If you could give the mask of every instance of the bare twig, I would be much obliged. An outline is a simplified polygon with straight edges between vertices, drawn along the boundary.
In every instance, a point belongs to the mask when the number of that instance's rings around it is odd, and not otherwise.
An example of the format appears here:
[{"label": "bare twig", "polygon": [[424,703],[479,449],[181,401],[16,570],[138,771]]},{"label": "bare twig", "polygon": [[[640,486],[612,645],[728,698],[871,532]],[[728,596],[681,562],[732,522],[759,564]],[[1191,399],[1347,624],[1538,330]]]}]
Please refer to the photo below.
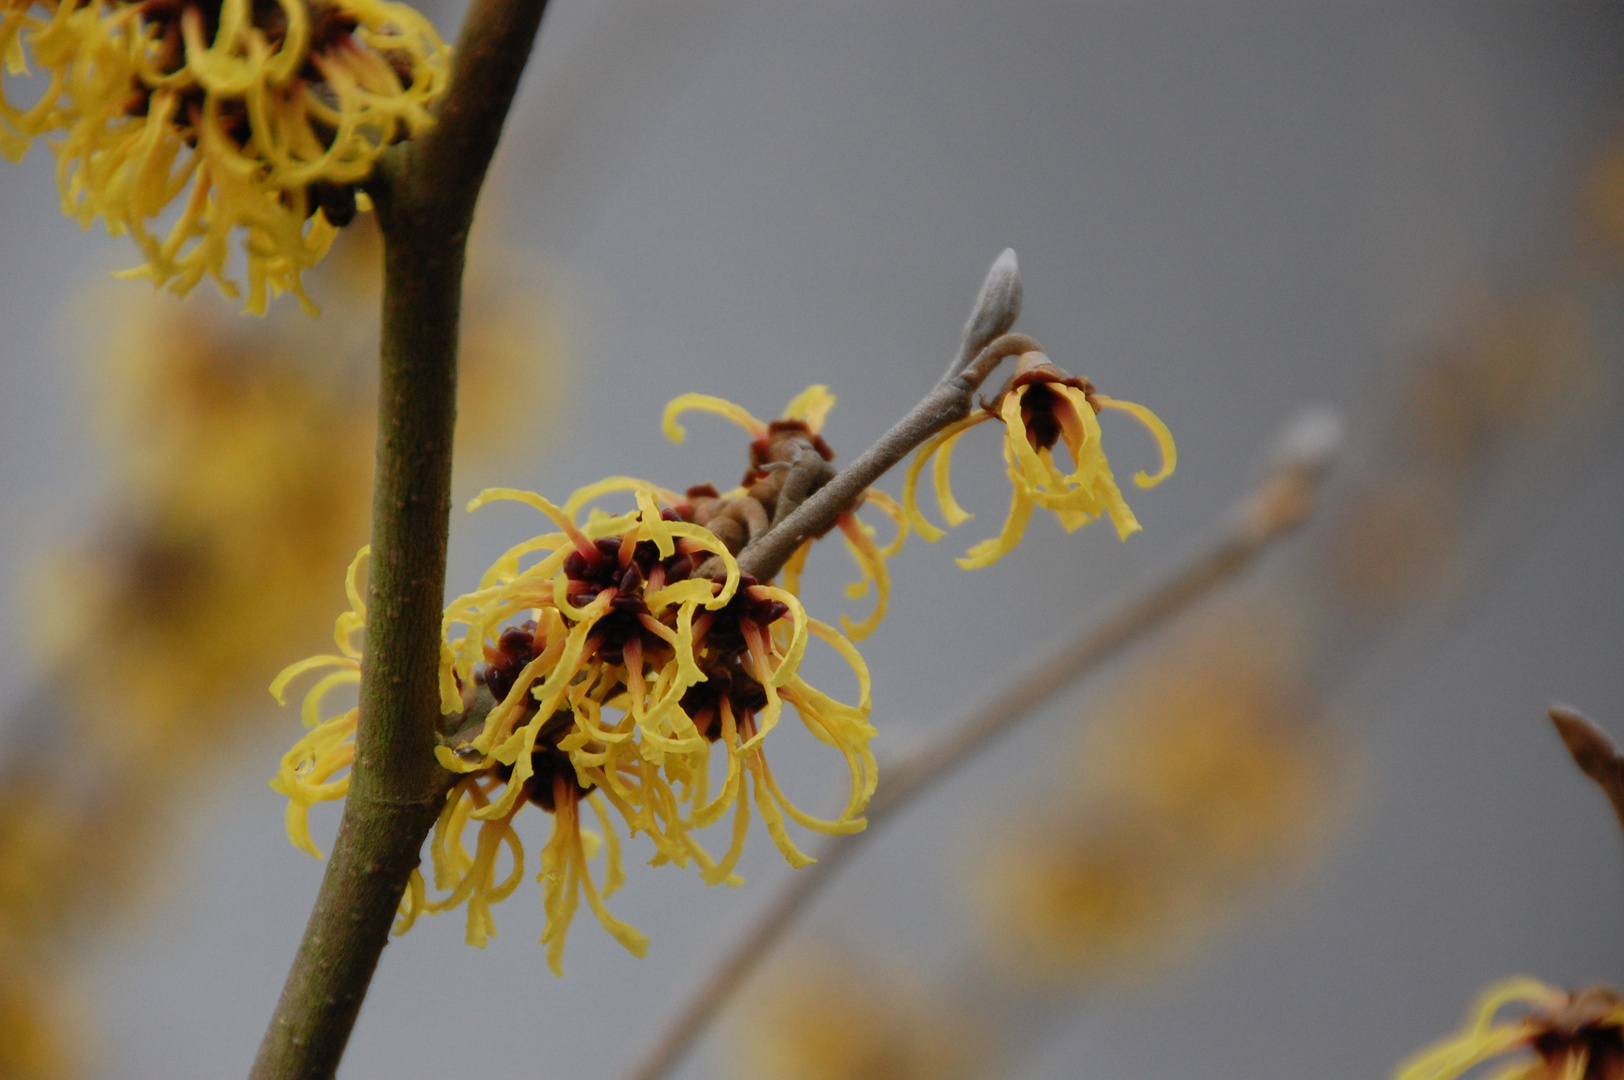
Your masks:
[{"label": "bare twig", "polygon": [[1005,333],[1019,315],[1022,293],[1015,253],[1007,248],[991,266],[966,326],[959,353],[935,388],[874,444],[803,503],[739,553],[739,568],[764,582],[772,579],[802,543],[831,529],[840,515],[858,504],[866,488],[932,435],[969,414],[976,390],[1004,359],[1029,351],[1041,351],[1041,347],[1028,336]]},{"label": "bare twig", "polygon": [[659,1080],[672,1070],[824,887],[866,842],[921,794],[975,756],[977,752],[1022,721],[1053,696],[1155,628],[1163,625],[1251,566],[1272,542],[1298,527],[1312,511],[1335,446],[1335,433],[1322,414],[1311,414],[1293,426],[1283,447],[1285,454],[1265,481],[1240,505],[1230,528],[1206,549],[1164,581],[1128,601],[1102,621],[1081,631],[1053,654],[1015,676],[962,719],[944,739],[898,767],[889,769],[867,812],[868,828],[862,833],[829,839],[813,865],[797,872],[667,1028],[647,1058],[630,1075],[632,1080]]},{"label": "bare twig", "polygon": [[336,1070],[411,872],[452,780],[432,756],[440,718],[437,678],[449,514],[462,277],[467,236],[481,186],[546,6],[546,0],[475,0],[466,17],[436,127],[390,152],[370,184],[385,240],[385,274],[369,602],[356,755],[339,833],[301,945],[252,1070],[253,1080],[326,1080]]},{"label": "bare twig", "polygon": [[1552,704],[1548,710],[1548,715],[1578,767],[1600,787],[1612,804],[1621,827],[1624,828],[1624,760],[1611,738],[1595,723],[1572,707],[1562,704]]}]

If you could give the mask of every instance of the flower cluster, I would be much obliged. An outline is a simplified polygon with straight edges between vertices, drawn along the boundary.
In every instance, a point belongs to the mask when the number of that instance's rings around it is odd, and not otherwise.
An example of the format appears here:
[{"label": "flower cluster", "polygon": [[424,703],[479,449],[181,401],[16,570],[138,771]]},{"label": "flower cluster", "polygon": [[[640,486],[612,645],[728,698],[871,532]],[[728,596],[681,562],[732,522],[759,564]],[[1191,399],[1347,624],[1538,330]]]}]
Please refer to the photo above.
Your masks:
[{"label": "flower cluster", "polygon": [[[0,4],[0,59],[14,83],[11,97],[0,82],[0,152],[19,159],[36,137],[51,136],[64,212],[86,226],[98,216],[112,235],[131,234],[146,264],[130,272],[185,294],[206,274],[230,297],[240,293],[227,268],[232,231],[242,229],[248,280],[247,309],[262,315],[269,295],[291,290],[313,312],[299,276],[323,257],[338,228],[368,204],[356,186],[369,176],[382,149],[431,125],[430,106],[445,87],[448,50],[428,20],[407,5],[383,0],[89,0],[3,0]],[[150,224],[178,198],[182,208],[162,236]],[[31,104],[19,105],[12,98],[31,89],[39,94]],[[42,70],[30,80],[30,61]]]},{"label": "flower cluster", "polygon": [[[782,585],[758,581],[740,568],[740,556],[835,476],[822,428],[835,398],[815,385],[793,399],[779,418],[765,422],[723,398],[688,393],[667,405],[663,430],[676,442],[686,437],[677,419],[688,410],[710,411],[735,421],[750,435],[749,465],[739,485],[725,494],[705,483],[678,493],[641,480],[615,476],[582,489],[561,505],[523,490],[490,489],[470,509],[498,500],[519,501],[539,510],[556,529],[513,546],[492,565],[476,588],[446,607],[440,682],[442,712],[461,724],[436,750],[440,763],[457,777],[429,843],[436,899],[417,872],[403,898],[400,931],[422,915],[467,905],[467,941],[482,946],[495,930],[490,908],[518,888],[525,852],[512,823],[525,805],[535,804],[554,816],[552,836],[540,854],[549,965],[560,972],[565,933],[583,898],[606,930],[639,956],[647,939],[611,915],[604,902],[624,881],[614,820],[653,843],[653,864],[695,865],[706,884],[735,884],[754,805],[774,843],[793,867],[811,862],[789,836],[788,821],[826,835],[859,831],[877,781],[868,671],[853,642],[873,632],[886,613],[891,588],[886,561],[907,539],[909,510],[872,488],[833,520],[860,569],[849,596],[877,592],[875,610],[860,623],[842,619],[845,633],[810,617],[799,600],[799,578],[816,535],[803,542],[782,565]],[[337,624],[338,653],[293,664],[272,685],[280,699],[291,680],[313,670],[328,669],[306,694],[303,718],[312,731],[286,755],[273,787],[288,796],[288,831],[294,843],[316,854],[306,823],[311,805],[346,795],[358,713],[322,718],[326,693],[360,679],[362,657],[353,637],[365,625],[357,558],[348,576],[351,607]],[[1055,472],[1049,449],[1063,431],[1080,467],[1072,478],[1017,476],[1017,497],[1055,507],[1071,528],[1106,498],[1120,525],[1131,520],[1100,453],[1092,407],[1072,408],[1039,377],[1053,368],[1025,366],[1005,394],[999,415],[1033,433],[1035,461]],[[788,704],[815,738],[842,754],[851,778],[846,806],[832,820],[810,816],[788,799],[767,761],[763,745]],[[826,643],[852,668],[859,689],[856,705],[840,702],[812,686],[799,673],[811,639]],[[893,540],[882,547],[856,511],[872,503],[898,526]],[[695,836],[733,815],[727,851],[714,857]],[[1164,476],[1172,467],[1172,446],[1158,420],[1125,404],[1164,440]],[[593,505],[605,497],[631,494],[637,508],[613,514]],[[603,835],[584,827],[582,804],[589,806]],[[600,884],[590,866],[600,847],[606,863]],[[726,772],[712,782],[717,746]]]},{"label": "flower cluster", "polygon": [[[1522,1058],[1492,1075],[1505,1080],[1610,1080],[1624,1074],[1624,999],[1614,990],[1597,986],[1578,992],[1564,992],[1527,977],[1507,980],[1485,990],[1464,1029],[1417,1054],[1397,1069],[1394,1080],[1454,1080],[1486,1062],[1516,1054]],[[1517,1019],[1498,1019],[1501,1011],[1516,1004],[1527,1011]]]},{"label": "flower cluster", "polygon": [[[489,907],[514,892],[522,876],[525,854],[512,822],[526,803],[555,815],[552,837],[540,854],[549,965],[560,972],[566,931],[583,897],[606,930],[639,956],[647,939],[609,913],[604,901],[624,881],[613,816],[654,843],[654,864],[696,865],[706,883],[735,883],[754,805],[774,842],[793,866],[810,862],[788,834],[786,819],[823,834],[858,832],[876,783],[867,669],[856,649],[841,632],[808,616],[794,592],[742,575],[729,545],[695,518],[727,509],[721,495],[690,499],[641,481],[615,477],[579,491],[562,506],[530,493],[501,488],[483,493],[470,507],[511,499],[536,507],[558,528],[512,547],[486,572],[477,589],[448,604],[441,676],[443,711],[470,720],[437,750],[442,765],[461,776],[446,802],[429,847],[437,899],[417,876],[403,900],[400,931],[421,914],[467,905],[467,940],[481,946],[495,930]],[[360,556],[347,578],[351,608],[336,625],[339,654],[312,658],[285,669],[272,688],[280,698],[293,679],[316,669],[330,669],[306,694],[303,718],[312,731],[286,755],[273,787],[288,796],[289,838],[314,854],[306,819],[311,805],[347,794],[357,710],[323,720],[322,701],[331,689],[360,680],[361,655],[353,640],[367,618],[357,578]],[[846,806],[832,821],[808,815],[788,798],[769,766],[763,744],[788,703],[816,738],[843,754],[852,780]],[[851,666],[860,688],[857,705],[841,703],[807,683],[798,672],[811,638],[827,642]],[[732,813],[729,848],[715,858],[693,836]],[[617,515],[584,508],[615,491],[633,493],[637,509]],[[607,862],[601,886],[588,865],[601,845]],[[713,749],[719,745],[726,774],[711,782]],[[583,825],[582,803],[590,806],[603,837]],[[512,869],[498,880],[499,854],[506,848]],[[478,830],[471,853],[462,840],[469,828]]]},{"label": "flower cluster", "polygon": [[[1176,464],[1176,446],[1165,424],[1146,407],[1100,395],[1088,380],[1069,376],[1036,351],[1020,355],[1016,372],[994,400],[924,442],[909,469],[904,484],[904,504],[910,525],[930,542],[946,534],[925,518],[917,505],[917,490],[925,466],[934,460],[933,479],[940,506],[949,526],[956,526],[972,518],[953,498],[949,479],[951,456],[958,439],[971,428],[994,419],[1004,424],[1003,455],[1013,487],[1011,506],[999,536],[977,543],[957,562],[967,570],[992,565],[1019,544],[1035,508],[1051,509],[1068,533],[1107,514],[1123,540],[1141,527],[1117,486],[1102,447],[1098,415],[1103,408],[1126,412],[1144,425],[1157,440],[1162,464],[1156,474],[1136,473],[1135,484],[1150,489],[1171,474]],[[1054,461],[1053,448],[1062,442],[1072,459],[1073,471],[1064,474]]]}]

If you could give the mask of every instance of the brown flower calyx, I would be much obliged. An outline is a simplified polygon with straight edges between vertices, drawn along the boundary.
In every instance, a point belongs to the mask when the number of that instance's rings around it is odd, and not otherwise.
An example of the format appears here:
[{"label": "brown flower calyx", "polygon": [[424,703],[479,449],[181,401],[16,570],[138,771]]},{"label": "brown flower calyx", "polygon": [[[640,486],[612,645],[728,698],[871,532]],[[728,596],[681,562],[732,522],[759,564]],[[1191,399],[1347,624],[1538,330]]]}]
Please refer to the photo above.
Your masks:
[{"label": "brown flower calyx", "polygon": [[545,641],[540,638],[537,622],[527,619],[524,623],[503,630],[495,645],[484,645],[484,653],[487,663],[474,671],[474,686],[485,686],[497,702],[505,700],[520,672],[545,649]]},{"label": "brown flower calyx", "polygon": [[755,590],[760,583],[749,573],[741,573],[737,590],[727,605],[718,610],[702,612],[694,621],[694,640],[696,648],[702,646],[728,654],[742,654],[748,646],[748,635],[756,634],[764,641],[767,628],[790,612],[788,606],[769,596],[758,596]]},{"label": "brown flower calyx", "polygon": [[753,441],[750,450],[750,463],[740,484],[746,489],[740,496],[723,497],[712,484],[695,485],[685,492],[689,504],[682,513],[683,518],[710,529],[735,556],[833,478],[837,472],[829,463],[835,455],[829,445],[802,420],[772,420],[766,435]]},{"label": "brown flower calyx", "polygon": [[766,706],[769,695],[750,669],[752,641],[758,649],[769,639],[770,627],[789,613],[789,606],[771,596],[758,594],[758,581],[750,574],[741,574],[737,592],[723,609],[701,613],[694,621],[693,637],[697,660],[708,678],[693,685],[685,693],[680,706],[707,739],[714,742],[724,734],[719,722],[724,701],[739,724]]},{"label": "brown flower calyx", "polygon": [[[592,788],[580,784],[569,754],[559,748],[558,743],[572,731],[574,718],[570,710],[560,710],[554,714],[539,732],[531,756],[532,774],[525,782],[524,798],[552,814],[560,793],[572,792],[577,798],[588,793]],[[527,620],[522,624],[505,629],[498,637],[496,644],[483,647],[488,662],[474,672],[472,691],[476,696],[482,687],[498,702],[506,698],[523,668],[539,656],[547,644],[534,620]],[[483,726],[482,722],[469,725],[445,740],[457,757],[478,761],[482,755],[471,744]],[[498,762],[488,770],[505,784],[510,781],[514,770],[512,765]],[[534,713],[537,704],[527,696],[521,704],[526,714]],[[464,700],[472,696],[465,690]]]},{"label": "brown flower calyx", "polygon": [[[610,594],[610,610],[595,623],[587,648],[610,664],[624,663],[628,650],[639,656],[666,648],[665,639],[649,609],[643,596],[694,575],[697,560],[683,548],[686,542],[680,540],[672,556],[661,558],[656,544],[646,539],[627,549],[618,537],[595,540],[593,557],[580,550],[571,553],[563,564],[569,603],[582,607]],[[661,512],[664,520],[683,520],[678,511],[669,508]]]},{"label": "brown flower calyx", "polygon": [[686,519],[707,528],[735,555],[752,541],[767,531],[771,524],[771,514],[761,501],[748,494],[738,497],[722,497],[713,485],[709,483],[688,488],[685,494],[689,504],[682,516]]},{"label": "brown flower calyx", "polygon": [[722,738],[721,711],[724,700],[736,718],[751,715],[765,708],[768,702],[766,691],[757,680],[745,672],[735,655],[704,669],[708,679],[689,688],[681,700],[680,707],[692,720],[699,731],[710,743]]},{"label": "brown flower calyx", "polygon": [[1624,1001],[1617,992],[1607,988],[1594,987],[1571,994],[1567,1004],[1547,1014],[1531,1016],[1527,1022],[1536,1029],[1528,1044],[1549,1067],[1550,1076],[1574,1076],[1582,1080],[1624,1080]]},{"label": "brown flower calyx", "polygon": [[[560,796],[578,799],[588,794],[593,786],[581,784],[569,754],[557,747],[558,741],[569,732],[573,714],[563,712],[559,714],[566,721],[555,728],[551,722],[538,738],[536,747],[531,756],[533,774],[525,781],[523,798],[549,813],[554,813]],[[497,763],[491,770],[505,785],[512,778],[513,766]]]},{"label": "brown flower calyx", "polygon": [[742,482],[746,486],[752,485],[774,463],[793,464],[807,448],[818,454],[825,461],[832,461],[835,455],[821,435],[813,431],[805,421],[794,419],[776,419],[769,422],[766,435],[753,441],[750,450],[750,466]]},{"label": "brown flower calyx", "polygon": [[1061,399],[1052,386],[1065,386],[1080,390],[1097,416],[1103,408],[1096,398],[1096,388],[1087,377],[1073,377],[1051,362],[1045,353],[1033,351],[1024,353],[1018,359],[1015,372],[991,401],[982,396],[980,403],[983,409],[994,416],[999,416],[1006,396],[1023,387],[1027,388],[1021,400],[1021,416],[1028,438],[1035,451],[1053,448],[1061,434],[1061,425],[1054,412]]},{"label": "brown flower calyx", "polygon": [[829,463],[835,454],[823,438],[802,421],[781,419],[770,422],[766,436],[752,442],[749,466],[741,482],[747,489],[747,495],[761,504],[774,525],[835,476],[835,470]]}]

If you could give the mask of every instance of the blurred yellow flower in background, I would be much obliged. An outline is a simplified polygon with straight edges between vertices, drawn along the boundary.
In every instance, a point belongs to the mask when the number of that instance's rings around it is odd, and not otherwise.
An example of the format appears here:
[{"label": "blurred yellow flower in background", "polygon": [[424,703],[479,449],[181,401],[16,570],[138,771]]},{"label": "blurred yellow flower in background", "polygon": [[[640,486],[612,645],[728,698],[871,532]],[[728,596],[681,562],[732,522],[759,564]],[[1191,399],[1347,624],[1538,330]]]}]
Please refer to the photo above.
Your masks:
[{"label": "blurred yellow flower in background", "polygon": [[1337,762],[1335,741],[1321,723],[1321,707],[1308,687],[1292,648],[1281,641],[1281,634],[1232,611],[1229,618],[1215,619],[1161,656],[1148,657],[1098,716],[1089,753],[1112,788],[1170,827],[1215,874],[1244,874],[1293,852],[1323,823],[1328,777]]},{"label": "blurred yellow flower in background", "polygon": [[1481,467],[1485,456],[1517,438],[1548,431],[1598,406],[1607,386],[1580,296],[1575,289],[1557,286],[1486,295],[1466,302],[1414,364],[1406,368],[1397,395],[1397,435],[1416,465],[1429,469],[1458,472]]},{"label": "blurred yellow flower in background", "polygon": [[1465,527],[1464,493],[1438,472],[1417,471],[1406,474],[1397,470],[1361,480],[1339,512],[1339,527],[1328,539],[1328,581],[1351,603],[1332,618],[1396,615],[1433,599],[1461,580],[1460,545]]},{"label": "blurred yellow flower in background", "polygon": [[[125,301],[106,336],[85,346],[99,353],[93,376],[98,433],[107,445],[117,509],[94,542],[62,557],[39,591],[70,598],[41,606],[49,617],[40,635],[44,657],[71,656],[112,620],[120,627],[119,645],[70,684],[88,712],[116,687],[125,715],[96,736],[104,751],[120,741],[142,741],[151,753],[184,739],[192,752],[219,745],[239,728],[222,715],[255,703],[288,654],[315,644],[330,609],[332,584],[367,535],[373,450],[373,404],[380,248],[376,229],[368,223],[348,231],[322,277],[338,305],[335,319],[317,325],[289,315],[249,324],[215,306]],[[493,268],[471,284],[463,367],[471,384],[504,386],[506,393],[473,395],[463,409],[467,468],[481,468],[481,453],[531,444],[540,382],[564,366],[544,298],[520,293],[520,276],[496,284],[516,263],[496,250]],[[188,657],[185,674],[177,678],[171,660]],[[59,591],[51,585],[71,577],[75,587]]]},{"label": "blurred yellow flower in background", "polygon": [[857,957],[826,944],[799,950],[764,976],[766,986],[743,1006],[731,1027],[738,1053],[729,1055],[735,1075],[750,1080],[947,1080],[974,1075],[989,1049],[986,1036],[971,1017],[935,997],[920,978],[905,969],[884,965],[871,955]]},{"label": "blurred yellow flower in background", "polygon": [[1579,231],[1582,239],[1600,247],[1615,257],[1624,253],[1624,133],[1614,131],[1597,149],[1586,173],[1581,182]]},{"label": "blurred yellow flower in background", "polygon": [[76,1022],[77,1007],[67,1000],[50,972],[37,970],[46,959],[37,954],[19,955],[10,949],[0,947],[0,1075],[9,1080],[65,1080],[82,1075],[87,1056],[83,1024]]},{"label": "blurred yellow flower in background", "polygon": [[[131,895],[164,879],[166,847],[149,841],[184,794],[244,737],[277,715],[262,706],[264,687],[289,656],[317,645],[331,609],[333,583],[366,535],[370,508],[380,243],[370,218],[345,231],[313,278],[334,316],[315,324],[288,310],[248,324],[219,301],[94,293],[108,320],[75,344],[87,355],[95,430],[110,462],[107,504],[89,536],[62,541],[33,576],[41,692],[11,705],[17,738],[0,768],[0,939],[15,946],[3,959],[22,1000],[56,1003],[57,944],[114,914],[132,912]],[[549,294],[515,254],[485,239],[496,216],[488,211],[475,241],[485,255],[469,278],[462,361],[464,384],[486,390],[466,397],[458,437],[462,470],[488,468],[495,452],[533,451],[565,397],[568,370]],[[42,780],[28,764],[42,757],[75,761],[72,784]]]},{"label": "blurred yellow flower in background", "polygon": [[[68,556],[61,572],[74,578],[75,607],[54,606],[46,655],[71,655],[111,623],[120,627],[118,643],[73,690],[85,695],[86,716],[96,715],[89,702],[117,690],[124,718],[96,736],[104,746],[119,740],[146,740],[137,754],[156,754],[195,735],[195,724],[242,699],[245,675],[273,672],[283,643],[305,639],[325,605],[325,587],[311,577],[319,569],[333,569],[365,534],[371,473],[371,434],[346,379],[318,374],[293,342],[241,330],[184,309],[127,318],[101,378],[112,409],[103,427],[119,450],[115,464],[123,520],[88,553]],[[175,672],[176,657],[187,659],[183,673]]]},{"label": "blurred yellow flower in background", "polygon": [[1603,412],[1612,391],[1597,348],[1595,319],[1574,279],[1532,285],[1521,289],[1484,291],[1453,309],[1380,394],[1388,433],[1318,544],[1325,571],[1317,580],[1334,591],[1323,614],[1325,634],[1333,636],[1353,626],[1366,632],[1381,620],[1400,617],[1450,597],[1470,580],[1473,515],[1489,482],[1512,479],[1523,458]]},{"label": "blurred yellow flower in background", "polygon": [[1029,814],[1018,827],[987,844],[973,882],[990,951],[1001,967],[1042,980],[1075,980],[1117,973],[1133,964],[1151,966],[1182,950],[1250,889],[1301,862],[1324,833],[1334,807],[1341,748],[1320,723],[1320,710],[1292,656],[1271,632],[1231,611],[1142,658],[1093,718],[1094,726],[1077,769],[1092,781],[1073,785],[1052,807]]},{"label": "blurred yellow flower in background", "polygon": [[[325,255],[336,231],[368,205],[357,189],[386,147],[431,125],[430,106],[445,87],[449,52],[430,23],[409,6],[387,0],[279,0],[265,5],[243,0],[96,0],[86,5],[58,0],[7,0],[0,10],[0,59],[16,90],[38,95],[26,108],[12,103],[0,80],[0,152],[19,159],[36,136],[51,136],[64,212],[86,226],[99,216],[111,235],[131,234],[147,262],[133,273],[185,295],[206,274],[231,298],[241,293],[227,264],[232,233],[242,230],[248,280],[246,308],[263,315],[269,296],[290,290],[314,314],[299,277]],[[179,198],[182,209],[162,237],[149,230],[149,223]],[[42,71],[29,80],[30,62]]]},{"label": "blurred yellow flower in background", "polygon": [[[1499,1080],[1615,1080],[1624,1075],[1624,998],[1611,988],[1595,987],[1576,992],[1564,992],[1527,977],[1510,979],[1491,987],[1479,998],[1463,1030],[1419,1052],[1395,1070],[1394,1080],[1455,1080],[1485,1063],[1510,1056],[1512,1060],[1492,1075]],[[1502,1020],[1500,1013],[1511,1006],[1521,1006],[1520,1015]]]}]

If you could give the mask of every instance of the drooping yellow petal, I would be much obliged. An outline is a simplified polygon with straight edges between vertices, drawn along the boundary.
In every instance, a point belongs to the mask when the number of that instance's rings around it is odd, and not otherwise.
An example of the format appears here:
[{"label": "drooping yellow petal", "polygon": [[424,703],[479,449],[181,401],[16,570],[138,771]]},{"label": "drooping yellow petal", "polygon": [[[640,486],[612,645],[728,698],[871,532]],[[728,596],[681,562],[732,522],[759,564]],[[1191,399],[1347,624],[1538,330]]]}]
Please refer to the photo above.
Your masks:
[{"label": "drooping yellow petal", "polygon": [[892,540],[879,548],[880,554],[887,558],[893,557],[900,553],[909,533],[909,527],[906,513],[902,505],[886,493],[877,489],[871,488],[864,493],[864,505],[873,504],[889,517],[895,525],[897,530]]},{"label": "drooping yellow petal", "polygon": [[1137,419],[1152,435],[1157,442],[1161,458],[1160,469],[1153,476],[1141,470],[1135,474],[1134,481],[1141,488],[1152,488],[1174,472],[1177,462],[1176,445],[1169,429],[1152,411],[1141,405],[1096,394],[1095,399],[1104,407],[1125,412]]},{"label": "drooping yellow petal", "polygon": [[870,581],[875,583],[877,594],[876,605],[869,617],[860,623],[853,623],[847,616],[841,616],[841,625],[853,640],[863,640],[879,626],[888,608],[890,592],[889,571],[884,557],[872,536],[853,514],[848,512],[839,516],[837,522],[862,576],[859,581],[847,586],[847,595],[854,599],[860,598],[867,590]]},{"label": "drooping yellow petal", "polygon": [[[965,431],[991,418],[987,413],[977,412],[948,426],[921,445],[906,473],[903,488],[903,505],[906,517],[912,528],[928,541],[933,542],[946,535],[945,531],[937,527],[926,519],[918,507],[917,492],[920,476],[926,464]],[[938,499],[950,523],[958,523],[969,518],[952,496],[946,466],[939,465],[935,471],[936,488]]]},{"label": "drooping yellow petal", "polygon": [[991,565],[1018,546],[1033,512],[1034,503],[1023,487],[1012,477],[1012,494],[1011,505],[1000,535],[975,544],[956,562],[964,569],[976,569]]},{"label": "drooping yellow petal", "polygon": [[294,663],[283,669],[276,677],[270,687],[270,692],[280,704],[286,704],[285,697],[286,690],[291,681],[307,671],[315,670],[325,667],[342,667],[359,673],[359,662],[348,656],[318,655]]}]

